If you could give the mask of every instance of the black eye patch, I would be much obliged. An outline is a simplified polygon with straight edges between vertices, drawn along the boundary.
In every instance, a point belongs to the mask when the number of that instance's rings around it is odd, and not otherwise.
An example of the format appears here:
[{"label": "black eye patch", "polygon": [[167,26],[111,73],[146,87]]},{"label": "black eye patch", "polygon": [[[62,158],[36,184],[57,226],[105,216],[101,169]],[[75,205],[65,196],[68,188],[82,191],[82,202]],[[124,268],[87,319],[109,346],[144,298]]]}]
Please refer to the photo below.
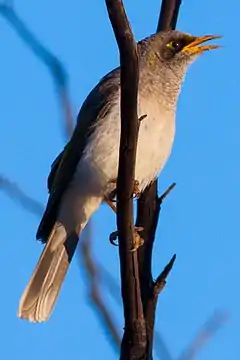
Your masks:
[{"label": "black eye patch", "polygon": [[187,45],[194,40],[190,37],[182,37],[184,38],[173,39],[164,44],[162,50],[162,55],[165,59],[169,59],[173,57],[174,55],[178,53]]}]

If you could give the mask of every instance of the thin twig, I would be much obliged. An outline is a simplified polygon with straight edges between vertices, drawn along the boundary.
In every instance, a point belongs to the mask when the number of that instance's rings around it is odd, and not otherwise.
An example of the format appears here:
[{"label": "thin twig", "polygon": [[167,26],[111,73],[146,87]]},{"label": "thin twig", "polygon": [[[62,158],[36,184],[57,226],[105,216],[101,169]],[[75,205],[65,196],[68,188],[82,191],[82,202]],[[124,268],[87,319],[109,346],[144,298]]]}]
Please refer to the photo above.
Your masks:
[{"label": "thin twig", "polygon": [[14,201],[20,204],[22,208],[34,215],[38,217],[39,217],[43,214],[44,209],[43,205],[38,201],[31,197],[27,194],[14,182],[9,179],[5,176],[4,175],[0,175],[0,189],[5,192],[6,195]]},{"label": "thin twig", "polygon": [[121,339],[115,323],[114,324],[113,316],[110,312],[105,302],[102,297],[102,287],[100,283],[101,273],[101,267],[97,265],[97,264],[92,254],[91,240],[92,236],[91,235],[89,226],[87,226],[85,230],[83,235],[84,235],[79,243],[80,252],[82,256],[82,262],[85,270],[88,276],[89,292],[89,296],[93,303],[97,311],[97,314],[101,321],[104,327],[106,327],[108,331],[107,333],[110,338],[110,342],[114,347],[114,349],[118,352],[120,347]]},{"label": "thin twig", "polygon": [[175,187],[176,185],[175,181],[174,183],[172,183],[164,193],[160,196],[158,200],[160,205],[161,205],[163,201]]},{"label": "thin twig", "polygon": [[74,124],[69,96],[67,86],[68,88],[68,76],[66,71],[64,67],[58,58],[49,50],[34,36],[32,32],[21,18],[17,14],[14,10],[11,2],[0,3],[0,14],[5,18],[15,31],[17,34],[40,60],[41,62],[45,64],[48,69],[55,84],[57,92],[60,96],[60,107],[62,108],[64,116],[64,134],[67,139],[71,136],[74,126]]},{"label": "thin twig", "polygon": [[214,336],[217,331],[228,321],[229,317],[229,313],[222,311],[219,310],[214,313],[206,323],[203,328],[197,335],[190,345],[183,353],[178,359],[179,360],[193,360],[197,357],[196,356],[200,351],[209,339]]},{"label": "thin twig", "polygon": [[158,296],[160,292],[161,292],[164,287],[166,283],[166,279],[172,269],[173,266],[176,259],[176,255],[175,253],[169,262],[165,267],[161,273],[157,278],[154,284],[154,290],[153,288],[154,296]]}]

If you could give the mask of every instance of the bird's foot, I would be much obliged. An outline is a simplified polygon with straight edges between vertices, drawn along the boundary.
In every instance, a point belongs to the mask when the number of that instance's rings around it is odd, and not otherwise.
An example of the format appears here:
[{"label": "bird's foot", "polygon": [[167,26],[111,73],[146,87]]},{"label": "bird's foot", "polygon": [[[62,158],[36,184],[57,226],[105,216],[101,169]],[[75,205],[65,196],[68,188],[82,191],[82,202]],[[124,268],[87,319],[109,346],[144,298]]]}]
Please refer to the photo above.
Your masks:
[{"label": "bird's foot", "polygon": [[134,182],[134,186],[133,193],[134,198],[139,198],[141,194],[141,191],[139,187],[139,181],[135,180]]},{"label": "bird's foot", "polygon": [[[116,201],[117,195],[116,180],[110,180],[109,184],[114,184],[115,186],[115,188],[111,191],[107,197],[108,200],[112,202],[110,203],[118,202]],[[139,188],[139,181],[135,180],[134,182],[133,195],[134,198],[138,198],[140,196],[141,192]],[[110,204],[111,208],[113,207]],[[106,200],[105,201],[108,203]]]},{"label": "bird's foot", "polygon": [[[134,252],[140,247],[143,245],[144,241],[139,234],[139,232],[143,231],[144,228],[142,227],[135,227],[134,230],[134,238],[133,247],[130,251],[130,252]],[[115,231],[111,233],[109,239],[110,243],[115,246],[119,246],[116,240],[117,240],[119,232],[117,231]]]},{"label": "bird's foot", "polygon": [[144,228],[142,227],[135,227],[134,232],[134,237],[133,248],[129,251],[134,252],[140,247],[144,244],[144,242],[143,237],[142,239],[139,233],[140,232],[144,230]]}]

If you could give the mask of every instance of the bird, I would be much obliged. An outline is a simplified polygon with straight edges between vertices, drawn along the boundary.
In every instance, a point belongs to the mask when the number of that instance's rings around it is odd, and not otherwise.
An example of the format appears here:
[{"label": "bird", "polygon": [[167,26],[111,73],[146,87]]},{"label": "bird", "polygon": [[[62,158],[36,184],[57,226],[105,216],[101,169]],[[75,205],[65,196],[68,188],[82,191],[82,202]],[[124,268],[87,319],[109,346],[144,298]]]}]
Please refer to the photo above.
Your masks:
[{"label": "bird", "polygon": [[[78,115],[76,125],[71,138],[52,164],[47,183],[49,192],[49,196],[45,211],[37,231],[36,238],[41,241],[45,246],[29,282],[24,291],[20,300],[18,312],[18,317],[32,322],[39,323],[48,320],[56,302],[63,282],[77,245],[81,233],[93,214],[104,201],[108,201],[112,184],[117,180],[121,122],[120,107],[120,66],[104,76],[88,95],[83,103]],[[189,65],[205,52],[220,47],[216,45],[202,44],[210,40],[221,37],[216,35],[195,36],[175,30],[169,30],[154,34],[138,42],[137,47],[139,59],[139,80],[137,110],[139,118],[144,117],[140,124],[137,146],[135,176],[139,191],[142,192],[161,172],[170,155],[175,135],[175,117],[177,102],[185,75]]]}]

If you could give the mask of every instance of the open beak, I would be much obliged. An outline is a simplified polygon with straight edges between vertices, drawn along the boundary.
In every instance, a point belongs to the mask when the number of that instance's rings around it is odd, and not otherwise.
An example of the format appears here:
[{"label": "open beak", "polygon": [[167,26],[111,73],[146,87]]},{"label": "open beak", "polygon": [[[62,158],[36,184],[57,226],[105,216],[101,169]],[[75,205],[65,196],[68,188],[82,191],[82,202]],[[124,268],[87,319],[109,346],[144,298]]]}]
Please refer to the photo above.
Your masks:
[{"label": "open beak", "polygon": [[204,43],[209,40],[221,38],[221,36],[210,35],[206,35],[195,38],[197,37],[193,37],[193,40],[182,49],[182,52],[187,52],[192,54],[196,54],[204,52],[204,51],[216,49],[220,47],[219,45],[208,45],[198,46],[203,43]]}]

